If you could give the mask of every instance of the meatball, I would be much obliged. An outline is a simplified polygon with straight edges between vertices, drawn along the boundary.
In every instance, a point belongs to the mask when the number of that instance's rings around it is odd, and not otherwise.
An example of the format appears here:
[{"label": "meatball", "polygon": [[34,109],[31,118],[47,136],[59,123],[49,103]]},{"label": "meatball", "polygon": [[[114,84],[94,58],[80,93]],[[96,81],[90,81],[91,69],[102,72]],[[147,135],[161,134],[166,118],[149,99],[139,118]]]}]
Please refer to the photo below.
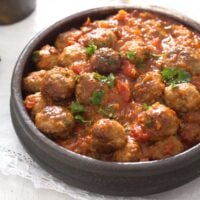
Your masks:
[{"label": "meatball", "polygon": [[200,122],[198,123],[189,123],[183,124],[182,128],[181,126],[180,135],[182,140],[188,145],[193,145],[198,143],[199,141],[200,143]]},{"label": "meatball", "polygon": [[164,52],[165,53],[165,57],[163,60],[163,64],[168,63],[169,66],[173,66],[177,68],[181,68],[186,70],[190,72],[193,75],[200,75],[200,50],[195,48],[187,47],[186,47],[182,45],[170,46],[166,45]]},{"label": "meatball", "polygon": [[121,67],[121,59],[118,53],[119,52],[117,52],[110,48],[104,47],[105,48],[101,48],[94,53],[90,60],[92,66],[94,70],[102,74],[107,74],[118,71]]},{"label": "meatball", "polygon": [[88,45],[93,44],[100,48],[101,47],[114,47],[114,46],[117,41],[117,37],[113,31],[109,29],[103,28],[96,28],[89,32],[84,35],[82,36],[84,37],[80,37],[79,42],[85,46],[90,46]]},{"label": "meatball", "polygon": [[35,51],[33,55],[33,60],[36,64],[36,65],[39,69],[43,69],[48,70],[52,68],[56,65],[58,64],[58,56],[59,54],[57,50],[53,47],[49,45],[46,45],[42,47],[41,50]]},{"label": "meatball", "polygon": [[180,122],[174,111],[166,106],[159,103],[154,103],[148,110],[143,112],[138,115],[138,124],[133,127],[132,133],[135,138],[141,141],[144,139],[143,137],[145,136],[145,139],[151,141],[155,141],[160,140],[166,137],[167,136],[175,135],[176,134],[179,127]]},{"label": "meatball", "polygon": [[137,41],[132,40],[124,43],[124,45],[118,50],[120,51],[123,58],[128,59],[129,59],[131,63],[136,64],[136,66],[141,67],[142,61],[143,61],[148,58],[149,52],[153,51],[153,47],[147,45],[141,40],[137,40]]},{"label": "meatball", "polygon": [[27,96],[24,101],[24,104],[27,110],[30,111],[31,117],[34,121],[35,118],[35,115],[43,109],[47,104],[47,103],[42,96],[40,92],[37,92],[37,93]]},{"label": "meatball", "polygon": [[67,67],[74,63],[75,61],[79,61],[83,60],[82,61],[87,59],[87,54],[86,56],[85,48],[83,48],[80,44],[76,43],[75,44],[65,47],[59,57],[59,65],[64,66],[62,67]]},{"label": "meatball", "polygon": [[41,90],[42,95],[46,98],[50,100],[57,101],[61,101],[67,99],[72,96],[73,93],[75,88],[75,83],[76,83],[75,79],[75,75],[73,71],[66,69],[57,67],[47,72],[42,83]]},{"label": "meatball", "polygon": [[195,86],[190,83],[180,83],[182,84],[177,84],[175,88],[172,89],[171,86],[166,87],[164,91],[164,98],[167,105],[172,108],[178,111],[182,112],[186,112],[196,110],[199,108],[200,104],[200,94],[196,88]]},{"label": "meatball", "polygon": [[181,122],[180,136],[184,143],[190,146],[198,143],[199,141],[200,143],[200,112],[198,111],[194,112],[191,112],[187,113],[184,115],[182,123]]},{"label": "meatball", "polygon": [[49,137],[54,139],[63,138],[67,137],[72,131],[74,126],[74,120],[72,115],[66,108],[58,106],[46,106],[46,107],[42,109],[39,113],[36,114],[35,121],[36,127],[42,132]]},{"label": "meatball", "polygon": [[157,160],[166,158],[177,154],[182,152],[184,149],[184,147],[180,140],[175,136],[170,136],[161,141],[159,141],[149,147],[147,151],[147,157],[151,160]]},{"label": "meatball", "polygon": [[124,147],[126,145],[127,141],[127,137],[123,126],[118,122],[114,120],[106,119],[99,119],[93,126],[91,132],[92,132],[93,140],[93,147],[97,152],[102,153],[109,153],[118,149],[120,149]]},{"label": "meatball", "polygon": [[81,73],[79,80],[78,79],[78,83],[76,86],[76,90],[75,92],[76,98],[80,103],[85,104],[90,104],[91,102],[91,98],[95,93],[100,92],[102,93],[101,99],[101,103],[105,101],[107,96],[108,92],[109,89],[107,85],[102,83],[94,78],[94,73],[83,73],[82,75]]},{"label": "meatball", "polygon": [[142,156],[142,153],[141,148],[137,141],[133,140],[129,138],[127,143],[123,148],[118,150],[115,152],[114,152],[112,160],[114,161],[121,162],[134,162],[139,161]]},{"label": "meatball", "polygon": [[32,92],[32,94],[40,91],[41,87],[41,84],[45,75],[46,75],[46,71],[44,70],[39,70],[41,71],[32,72],[29,74],[28,75],[28,76],[24,78],[23,83],[23,88],[25,92],[31,94]]},{"label": "meatball", "polygon": [[67,46],[74,44],[78,39],[82,33],[80,30],[75,29],[71,29],[71,30],[61,33],[58,35],[55,41],[55,44],[56,48],[60,50],[61,51]]},{"label": "meatball", "polygon": [[165,87],[163,82],[162,81],[162,76],[157,72],[147,72],[147,73],[140,75],[136,81],[133,87],[133,96],[134,100],[138,102],[151,104],[154,103],[159,100],[163,92]]}]

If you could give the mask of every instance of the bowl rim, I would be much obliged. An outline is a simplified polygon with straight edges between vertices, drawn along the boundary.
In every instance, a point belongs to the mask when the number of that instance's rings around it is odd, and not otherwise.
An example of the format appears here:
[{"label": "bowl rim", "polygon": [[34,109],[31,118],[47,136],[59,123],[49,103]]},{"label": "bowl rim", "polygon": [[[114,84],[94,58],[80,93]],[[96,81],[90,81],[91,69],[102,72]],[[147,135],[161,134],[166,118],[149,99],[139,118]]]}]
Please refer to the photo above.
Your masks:
[{"label": "bowl rim", "polygon": [[[99,7],[86,10],[73,14],[62,19],[53,24],[44,30],[35,35],[28,43],[25,47],[18,59],[14,68],[12,77],[11,86],[11,102],[15,102],[15,109],[19,116],[19,121],[24,121],[26,129],[27,135],[32,141],[36,139],[50,148],[52,152],[56,152],[64,158],[68,157],[76,162],[80,162],[81,164],[78,168],[82,165],[89,166],[91,167],[87,168],[83,170],[97,172],[102,171],[103,168],[106,171],[113,171],[114,168],[116,172],[117,171],[133,171],[133,170],[137,173],[144,173],[144,171],[154,171],[154,173],[161,173],[162,169],[165,168],[165,171],[172,171],[197,160],[200,152],[200,143],[185,151],[181,153],[171,157],[159,160],[150,161],[130,162],[108,162],[99,160],[86,156],[75,153],[71,151],[60,146],[48,138],[44,135],[38,130],[29,116],[23,104],[22,90],[21,85],[21,81],[22,79],[26,61],[31,54],[33,49],[39,41],[47,37],[49,33],[55,30],[62,25],[79,17],[88,15],[92,13],[103,11],[104,12],[108,12],[108,16],[110,10],[116,10],[122,9],[127,10],[131,10],[135,9],[148,11],[166,16],[166,18],[171,18],[178,22],[187,26],[200,33],[200,24],[197,22],[175,11],[161,7],[157,6],[140,6],[136,5],[130,6],[120,5],[122,6],[113,6]],[[52,154],[50,155],[57,159],[57,157]],[[30,134],[30,132],[34,132],[34,135]]]}]

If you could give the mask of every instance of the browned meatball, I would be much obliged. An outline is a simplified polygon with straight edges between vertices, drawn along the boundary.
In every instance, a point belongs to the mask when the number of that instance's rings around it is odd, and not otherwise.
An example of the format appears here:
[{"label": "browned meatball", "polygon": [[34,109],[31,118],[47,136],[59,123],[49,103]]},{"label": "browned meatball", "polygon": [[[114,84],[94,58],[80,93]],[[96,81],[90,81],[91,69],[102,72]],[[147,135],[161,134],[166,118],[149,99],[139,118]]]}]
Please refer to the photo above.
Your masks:
[{"label": "browned meatball", "polygon": [[138,102],[151,104],[154,103],[159,100],[163,92],[165,87],[163,82],[162,81],[162,76],[157,72],[148,72],[138,77],[138,78],[136,81],[136,82],[133,87],[133,96],[134,100]]},{"label": "browned meatball", "polygon": [[100,104],[105,101],[106,98],[108,93],[108,86],[105,84],[103,84],[99,81],[94,78],[94,73],[83,73],[82,75],[81,73],[79,80],[78,79],[78,83],[76,86],[76,92],[75,90],[76,97],[79,102],[83,104],[89,104],[91,103],[91,99],[94,94],[101,93],[101,97],[98,99],[102,101],[98,104]]},{"label": "browned meatball", "polygon": [[174,135],[176,134],[179,127],[179,123],[180,123],[178,118],[173,110],[159,103],[154,103],[148,110],[143,112],[139,114],[138,118],[138,122],[142,128],[143,129],[138,129],[136,126],[134,130],[133,129],[133,134],[137,139],[141,140],[144,134],[145,133],[148,140],[153,141],[161,140],[167,136]]},{"label": "browned meatball", "polygon": [[114,120],[106,119],[99,119],[93,126],[91,132],[92,132],[93,140],[93,147],[97,152],[102,153],[109,153],[115,150],[123,148],[127,142],[127,137],[123,126],[118,122]]},{"label": "browned meatball", "polygon": [[187,113],[184,115],[183,120],[181,124],[180,135],[183,142],[190,146],[198,143],[199,141],[200,143],[200,112],[198,111],[194,112],[191,112]]},{"label": "browned meatball", "polygon": [[75,44],[65,47],[59,57],[59,65],[64,66],[62,67],[67,67],[74,63],[76,61],[81,61],[86,60],[87,56],[86,55],[85,48],[83,48],[80,44],[76,43]]},{"label": "browned meatball", "polygon": [[55,139],[60,138],[64,138],[68,136],[72,131],[74,126],[74,120],[72,115],[66,108],[58,106],[48,106],[44,108],[40,111],[40,112],[36,114],[35,121],[35,123],[38,129],[46,135],[51,138]]},{"label": "browned meatball", "polygon": [[79,30],[75,29],[71,29],[71,30],[61,33],[58,35],[55,41],[55,44],[56,48],[60,50],[60,51],[64,49],[65,47],[73,44],[77,41],[80,36],[82,32]]},{"label": "browned meatball", "polygon": [[107,74],[118,71],[121,67],[121,59],[118,53],[119,52],[117,52],[110,48],[104,47],[105,48],[101,48],[94,53],[90,60],[93,69],[98,72],[102,74]]},{"label": "browned meatball", "polygon": [[46,73],[46,71],[44,70],[39,70],[41,71],[32,72],[25,77],[23,81],[23,88],[25,91],[25,92],[30,94],[31,93],[39,92],[41,88],[41,84]]},{"label": "browned meatball", "polygon": [[192,112],[184,113],[184,114],[183,118],[184,122],[189,123],[199,123],[200,125],[200,112],[199,111],[196,111]]},{"label": "browned meatball", "polygon": [[93,44],[100,48],[101,47],[113,47],[117,41],[117,38],[115,34],[112,30],[104,28],[96,28],[82,36],[81,38],[80,36],[79,42],[85,46],[90,46],[88,45]]},{"label": "browned meatball", "polygon": [[180,135],[182,140],[188,145],[193,145],[198,143],[199,141],[200,143],[200,122],[198,123],[189,123],[183,124],[182,128],[181,126]]},{"label": "browned meatball", "polygon": [[113,155],[113,161],[122,162],[134,162],[139,161],[142,156],[142,153],[141,148],[137,141],[134,140],[129,138],[127,143],[123,148],[116,151]]},{"label": "browned meatball", "polygon": [[147,45],[141,40],[131,40],[131,41],[124,42],[126,43],[118,50],[120,51],[123,58],[129,59],[130,62],[134,64],[139,68],[141,67],[143,61],[148,58],[149,52],[153,51],[153,47]]},{"label": "browned meatball", "polygon": [[185,112],[196,110],[200,107],[200,94],[196,87],[190,83],[182,83],[177,85],[176,86],[176,87],[172,89],[171,86],[166,87],[164,93],[164,98],[167,105],[172,108],[178,111]]},{"label": "browned meatball", "polygon": [[49,71],[47,73],[42,83],[41,90],[42,95],[46,98],[50,100],[57,101],[61,101],[66,99],[72,96],[73,93],[75,88],[75,75],[73,71],[67,69],[56,67],[56,68]]},{"label": "browned meatball", "polygon": [[166,158],[177,154],[182,152],[184,149],[184,147],[180,140],[175,136],[171,136],[161,141],[159,141],[152,145],[148,148],[147,157],[151,160],[157,160]]},{"label": "browned meatball", "polygon": [[33,55],[33,60],[36,64],[36,66],[40,69],[45,69],[47,70],[52,68],[56,65],[58,64],[58,56],[59,54],[57,50],[53,47],[49,45],[46,45],[42,47],[41,50],[35,51]]},{"label": "browned meatball", "polygon": [[31,115],[31,117],[34,121],[35,118],[35,115],[43,109],[47,104],[47,103],[43,97],[42,96],[40,92],[37,92],[37,93],[27,96],[24,101],[24,104],[27,110],[30,111]]},{"label": "browned meatball", "polygon": [[177,68],[181,68],[186,70],[190,72],[193,75],[200,75],[200,50],[195,48],[187,47],[186,47],[182,45],[177,45],[176,43],[176,46],[166,46],[164,52],[165,56],[163,60],[163,64],[168,63],[168,66],[173,66]]}]

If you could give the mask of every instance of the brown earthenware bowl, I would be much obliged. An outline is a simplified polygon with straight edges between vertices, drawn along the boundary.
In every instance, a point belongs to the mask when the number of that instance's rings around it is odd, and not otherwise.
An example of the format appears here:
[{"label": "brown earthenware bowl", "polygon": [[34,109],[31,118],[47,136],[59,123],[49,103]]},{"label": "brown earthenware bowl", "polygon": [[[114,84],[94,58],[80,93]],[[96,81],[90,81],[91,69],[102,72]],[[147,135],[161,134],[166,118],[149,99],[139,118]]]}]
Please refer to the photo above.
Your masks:
[{"label": "brown earthenware bowl", "polygon": [[32,52],[38,49],[43,45],[47,44],[52,44],[58,34],[72,27],[80,27],[89,15],[92,20],[101,19],[113,14],[116,14],[119,9],[123,9],[130,11],[134,9],[147,10],[153,12],[158,13],[181,23],[200,33],[200,25],[192,20],[174,12],[153,6],[144,8],[135,6],[131,7],[120,6],[122,7],[104,7],[92,9],[75,14],[64,19],[54,24],[34,37],[27,45],[21,54],[17,62],[13,73],[11,89],[11,113],[12,119],[16,132],[22,143],[33,158],[43,167],[49,172],[60,179],[69,184],[83,189],[98,193],[127,196],[134,195],[145,195],[165,191],[184,184],[198,176],[200,172],[200,144],[199,144],[180,154],[163,160],[133,163],[117,163],[100,161],[81,155],[72,152],[59,146],[55,143],[43,135],[36,127],[27,113],[23,103],[23,97],[21,85],[23,75],[34,68],[31,60]]}]

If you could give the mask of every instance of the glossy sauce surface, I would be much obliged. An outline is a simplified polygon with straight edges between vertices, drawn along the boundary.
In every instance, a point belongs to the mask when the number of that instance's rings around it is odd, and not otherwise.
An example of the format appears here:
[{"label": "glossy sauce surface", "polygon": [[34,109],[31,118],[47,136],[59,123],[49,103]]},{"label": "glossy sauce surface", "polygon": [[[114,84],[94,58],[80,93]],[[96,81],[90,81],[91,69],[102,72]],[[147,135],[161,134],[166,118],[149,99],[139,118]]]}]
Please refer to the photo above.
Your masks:
[{"label": "glossy sauce surface", "polygon": [[105,161],[126,162],[133,162],[163,159],[180,153],[194,145],[200,141],[200,38],[199,34],[190,30],[186,27],[162,16],[148,12],[135,10],[129,13],[121,9],[118,13],[105,19],[92,21],[89,17],[79,29],[74,28],[58,35],[54,43],[45,45],[33,53],[33,61],[37,70],[28,74],[23,81],[23,89],[26,94],[24,102],[26,108],[37,127],[40,131],[58,144],[74,152]]}]

